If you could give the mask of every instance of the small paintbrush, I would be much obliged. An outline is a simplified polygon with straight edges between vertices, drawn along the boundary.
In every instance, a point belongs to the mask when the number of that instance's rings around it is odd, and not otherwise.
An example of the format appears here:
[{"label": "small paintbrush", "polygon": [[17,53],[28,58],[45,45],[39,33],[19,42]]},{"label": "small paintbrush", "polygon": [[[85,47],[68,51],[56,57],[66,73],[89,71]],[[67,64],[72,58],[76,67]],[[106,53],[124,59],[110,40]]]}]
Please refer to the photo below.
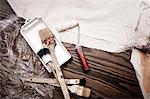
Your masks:
[{"label": "small paintbrush", "polygon": [[[79,96],[88,97],[89,97],[91,93],[91,89],[87,88],[84,87],[84,86],[86,82],[84,78],[82,79],[65,79],[66,84],[68,84],[67,88],[71,91],[70,92],[75,94]],[[23,81],[31,82],[36,83],[44,83],[59,87],[60,87],[60,86],[56,79],[45,78],[37,77],[33,77],[29,78],[22,78]]]}]

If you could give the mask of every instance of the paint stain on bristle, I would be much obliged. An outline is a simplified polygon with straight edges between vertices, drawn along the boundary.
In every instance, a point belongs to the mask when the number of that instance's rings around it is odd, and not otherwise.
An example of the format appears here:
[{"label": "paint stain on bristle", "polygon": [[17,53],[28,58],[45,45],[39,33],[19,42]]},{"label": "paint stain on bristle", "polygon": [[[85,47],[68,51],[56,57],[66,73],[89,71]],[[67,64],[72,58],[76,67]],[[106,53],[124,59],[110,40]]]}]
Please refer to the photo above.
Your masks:
[{"label": "paint stain on bristle", "polygon": [[91,91],[89,88],[84,88],[83,91],[82,96],[86,97],[90,97]]}]

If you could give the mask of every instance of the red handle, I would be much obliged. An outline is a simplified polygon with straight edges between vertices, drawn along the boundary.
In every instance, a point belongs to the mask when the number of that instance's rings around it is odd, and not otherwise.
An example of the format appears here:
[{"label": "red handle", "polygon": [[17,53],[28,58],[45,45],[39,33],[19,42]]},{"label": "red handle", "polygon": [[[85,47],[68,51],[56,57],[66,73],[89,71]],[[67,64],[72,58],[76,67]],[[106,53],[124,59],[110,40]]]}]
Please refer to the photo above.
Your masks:
[{"label": "red handle", "polygon": [[76,46],[77,52],[80,58],[83,68],[84,71],[88,71],[89,70],[89,66],[86,59],[81,47],[82,46]]}]

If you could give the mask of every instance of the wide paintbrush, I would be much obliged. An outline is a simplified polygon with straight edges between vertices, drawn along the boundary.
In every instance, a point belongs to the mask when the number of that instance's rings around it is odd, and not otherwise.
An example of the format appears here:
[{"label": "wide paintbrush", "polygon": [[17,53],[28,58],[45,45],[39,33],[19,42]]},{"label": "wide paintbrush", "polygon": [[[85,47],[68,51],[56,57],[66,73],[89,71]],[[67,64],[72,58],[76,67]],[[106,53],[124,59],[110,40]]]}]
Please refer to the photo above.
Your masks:
[{"label": "wide paintbrush", "polygon": [[63,77],[63,75],[60,67],[58,63],[57,59],[55,55],[55,48],[56,42],[55,44],[54,36],[50,30],[48,29],[50,28],[44,28],[40,30],[39,31],[39,35],[41,39],[44,46],[45,47],[47,47],[50,51],[50,52],[52,59],[52,64],[50,63],[47,64],[51,66],[51,68],[53,68],[52,70],[55,76],[58,81],[58,83],[59,83],[63,93],[65,99],[70,99],[70,96],[68,91],[67,86]]}]

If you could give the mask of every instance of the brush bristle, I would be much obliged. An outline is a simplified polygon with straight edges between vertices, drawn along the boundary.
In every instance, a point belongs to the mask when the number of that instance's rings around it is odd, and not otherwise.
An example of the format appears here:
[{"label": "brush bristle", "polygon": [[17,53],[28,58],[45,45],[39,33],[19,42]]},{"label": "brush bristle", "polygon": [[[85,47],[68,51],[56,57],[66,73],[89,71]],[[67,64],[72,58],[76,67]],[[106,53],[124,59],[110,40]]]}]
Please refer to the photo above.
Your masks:
[{"label": "brush bristle", "polygon": [[87,88],[83,88],[83,91],[82,96],[86,97],[90,97],[91,91],[91,89]]},{"label": "brush bristle", "polygon": [[80,85],[81,86],[85,86],[86,82],[85,78],[81,79],[80,80],[79,86]]},{"label": "brush bristle", "polygon": [[42,41],[46,39],[46,38],[50,36],[51,38],[53,36],[52,32],[48,29],[50,28],[46,28],[39,30],[39,35]]}]

